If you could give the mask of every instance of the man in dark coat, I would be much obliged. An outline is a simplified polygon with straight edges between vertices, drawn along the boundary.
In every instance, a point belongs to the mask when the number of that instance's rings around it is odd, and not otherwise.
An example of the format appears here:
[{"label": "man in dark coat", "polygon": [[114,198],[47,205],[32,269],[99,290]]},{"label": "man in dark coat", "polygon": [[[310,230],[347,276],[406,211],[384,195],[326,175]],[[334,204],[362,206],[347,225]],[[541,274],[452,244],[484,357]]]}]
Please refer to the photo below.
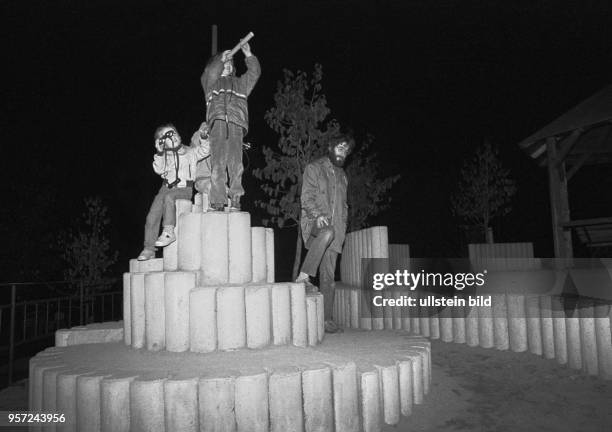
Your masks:
[{"label": "man in dark coat", "polygon": [[326,331],[331,333],[339,331],[332,317],[334,298],[334,280],[337,256],[341,253],[346,231],[348,214],[347,195],[348,180],[343,168],[344,163],[354,146],[354,141],[349,136],[339,135],[332,138],[329,143],[327,155],[315,160],[306,166],[303,176],[301,198],[301,228],[304,242],[308,251],[296,282],[304,282],[309,290],[314,289],[310,281],[310,276],[315,276],[318,268],[319,272],[320,289],[324,297],[324,305],[325,327]]}]

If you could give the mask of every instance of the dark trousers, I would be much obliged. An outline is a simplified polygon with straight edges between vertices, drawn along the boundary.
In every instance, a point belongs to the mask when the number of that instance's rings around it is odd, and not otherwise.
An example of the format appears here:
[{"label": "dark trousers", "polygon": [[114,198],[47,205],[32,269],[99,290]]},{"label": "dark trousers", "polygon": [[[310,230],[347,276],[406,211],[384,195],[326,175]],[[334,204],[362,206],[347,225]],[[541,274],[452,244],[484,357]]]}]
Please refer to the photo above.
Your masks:
[{"label": "dark trousers", "polygon": [[[231,200],[238,199],[245,193],[241,183],[242,175],[244,170],[242,160],[243,128],[235,124],[218,120],[214,122],[210,135],[211,157],[211,178],[210,203],[218,205],[226,204],[228,196]],[[228,174],[229,172],[229,194],[227,189]]]},{"label": "dark trousers", "polygon": [[184,199],[191,200],[193,191],[191,187],[180,187],[171,189],[163,185],[155,197],[152,203],[148,214],[146,218],[144,233],[144,247],[151,250],[155,250],[155,242],[159,236],[160,222],[163,220],[164,225],[176,226],[176,212],[175,201],[178,199]]},{"label": "dark trousers", "polygon": [[306,244],[308,252],[302,266],[301,271],[313,277],[317,274],[317,267],[319,271],[319,278],[320,290],[324,297],[324,316],[325,320],[332,320],[335,291],[334,279],[338,253],[330,249],[329,247],[334,237],[334,228],[329,226],[320,229],[314,228]]}]

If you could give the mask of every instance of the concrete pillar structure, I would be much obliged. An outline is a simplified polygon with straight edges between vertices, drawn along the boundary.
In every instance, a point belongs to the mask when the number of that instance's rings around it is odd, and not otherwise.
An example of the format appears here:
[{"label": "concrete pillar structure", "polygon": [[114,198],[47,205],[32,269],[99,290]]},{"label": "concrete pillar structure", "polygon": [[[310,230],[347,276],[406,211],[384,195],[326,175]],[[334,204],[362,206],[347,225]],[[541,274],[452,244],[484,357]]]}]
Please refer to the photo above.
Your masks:
[{"label": "concrete pillar structure", "polygon": [[218,349],[225,350],[241,348],[246,345],[246,323],[245,300],[245,288],[242,286],[222,286],[217,289],[217,327]]},{"label": "concrete pillar structure", "polygon": [[412,410],[414,398],[413,381],[413,371],[412,360],[408,358],[398,361],[398,368],[400,392],[400,411],[403,416],[408,416],[412,414]]},{"label": "concrete pillar structure", "polygon": [[272,228],[265,228],[266,254],[266,278],[267,282],[271,283],[275,282],[275,272],[274,239],[274,232]]},{"label": "concrete pillar structure", "polygon": [[542,355],[542,344],[541,321],[541,317],[539,305],[539,296],[529,295],[525,297],[525,302],[527,321],[528,344],[530,352],[537,355]]},{"label": "concrete pillar structure", "polygon": [[303,404],[302,395],[301,374],[299,370],[295,368],[290,368],[281,370],[273,370],[269,378],[269,400],[270,432],[300,432],[304,431]]},{"label": "concrete pillar structure", "polygon": [[479,346],[479,327],[478,308],[474,306],[469,306],[465,309],[466,315],[465,322],[466,340],[466,344],[471,347]]},{"label": "concrete pillar structure", "polygon": [[271,332],[272,322],[271,324],[270,295],[270,285],[254,285],[245,287],[246,328],[247,347],[252,348],[262,348],[271,344],[272,340]]},{"label": "concrete pillar structure", "polygon": [[130,308],[131,330],[131,346],[136,349],[144,348],[145,344],[145,300],[144,273],[130,273]]},{"label": "concrete pillar structure", "polygon": [[189,306],[190,292],[196,285],[196,275],[192,272],[169,272],[165,274],[165,328],[166,350],[174,352],[183,352],[189,350]]},{"label": "concrete pillar structure", "polygon": [[201,213],[183,213],[178,220],[180,227],[177,237],[177,262],[178,270],[187,271],[199,271],[201,267],[202,241],[201,227],[202,223],[202,217]]},{"label": "concrete pillar structure", "polygon": [[552,311],[553,329],[554,336],[555,358],[559,364],[566,364],[568,360],[567,355],[567,334],[563,299],[559,296],[553,296],[551,300]]},{"label": "concrete pillar structure", "polygon": [[75,368],[59,373],[57,377],[56,412],[65,414],[65,423],[58,423],[56,428],[57,432],[77,432],[77,425],[76,421],[77,417],[77,378],[90,372],[84,368]]},{"label": "concrete pillar structure", "polygon": [[272,326],[272,339],[274,345],[282,345],[289,344],[292,336],[291,331],[291,313],[290,288],[284,284],[273,284],[271,287],[271,304]]},{"label": "concrete pillar structure", "polygon": [[304,284],[290,283],[289,286],[290,291],[291,309],[292,333],[293,345],[303,347],[307,346],[308,341],[307,324],[307,318],[305,292]]},{"label": "concrete pillar structure", "polygon": [[250,214],[246,212],[230,212],[228,215],[228,243],[229,265],[229,283],[249,283],[252,279],[252,256],[251,237]]},{"label": "concrete pillar structure", "polygon": [[164,398],[164,385],[167,375],[159,372],[158,374],[146,375],[135,378],[130,385],[130,418],[131,416],[130,428],[131,432],[165,432],[165,422],[164,413],[165,409]]},{"label": "concrete pillar structure", "polygon": [[125,373],[116,373],[102,379],[100,385],[100,428],[101,432],[130,432],[130,421],[131,417],[130,408],[130,389],[131,381],[135,379],[137,375]]},{"label": "concrete pillar structure", "polygon": [[302,383],[305,429],[306,432],[325,432],[334,430],[334,419],[332,393],[332,376],[331,369],[324,365],[311,365],[310,367],[302,371]]},{"label": "concrete pillar structure", "polygon": [[154,272],[145,274],[144,279],[145,295],[145,337],[147,350],[154,351],[165,349],[165,276],[164,272]]},{"label": "concrete pillar structure", "polygon": [[454,338],[453,331],[453,326],[452,309],[449,307],[444,307],[439,311],[440,331],[440,337],[442,341],[447,342],[453,342]]},{"label": "concrete pillar structure", "polygon": [[552,312],[552,302],[550,296],[540,296],[541,329],[542,331],[542,345],[544,358],[549,359],[555,358],[554,334]]},{"label": "concrete pillar structure", "polygon": [[229,251],[228,218],[227,213],[221,212],[209,212],[203,214],[201,218],[201,236],[202,246],[201,255],[202,285],[211,285],[227,283],[229,280]]},{"label": "concrete pillar structure", "polygon": [[178,199],[175,201],[177,226],[175,228],[176,241],[163,248],[163,271],[174,271],[178,270],[178,246],[181,228],[179,221],[181,220],[181,215],[184,213],[190,213],[192,208],[192,204],[191,200]]},{"label": "concrete pillar structure", "polygon": [[381,395],[378,371],[368,371],[360,374],[360,394],[362,422],[362,427],[364,432],[377,432],[381,430],[382,424],[382,410],[381,403],[382,397]]},{"label": "concrete pillar structure", "polygon": [[493,311],[492,306],[478,306],[478,334],[480,347],[485,348],[494,348],[494,332]]},{"label": "concrete pillar structure", "polygon": [[189,313],[190,350],[194,352],[199,352],[203,353],[215,351],[217,347],[217,322],[216,299],[216,287],[202,287],[200,288],[195,288],[190,292]]},{"label": "concrete pillar structure", "polygon": [[523,352],[528,349],[527,326],[525,303],[525,295],[509,294],[507,296],[508,322],[509,348],[514,352]]},{"label": "concrete pillar structure", "polygon": [[251,375],[245,375],[237,377],[235,383],[235,411],[237,427],[237,432],[268,432],[269,428],[269,409],[268,386],[268,377],[266,372],[262,371]]},{"label": "concrete pillar structure", "polygon": [[77,425],[77,431],[89,431],[96,432],[101,430],[101,383],[104,378],[112,375],[108,372],[104,371],[98,371],[77,377],[77,415],[76,419]]},{"label": "concrete pillar structure", "polygon": [[348,363],[343,365],[332,367],[333,396],[334,420],[336,432],[358,432],[360,428],[358,392],[357,389],[357,369],[355,363]]},{"label": "concrete pillar structure", "polygon": [[130,285],[131,277],[130,273],[123,273],[123,316],[124,338],[124,343],[129,346],[131,343],[131,306],[130,302],[131,296],[131,292]]},{"label": "concrete pillar structure", "polygon": [[237,428],[234,403],[235,397],[235,378],[231,376],[207,376],[200,379],[198,386],[198,396],[199,408],[200,430],[214,432],[235,432]]},{"label": "concrete pillar structure", "polygon": [[169,377],[164,384],[164,393],[165,421],[166,431],[187,432],[198,432],[199,420],[198,389],[198,378],[196,377],[178,375],[178,376]]},{"label": "concrete pillar structure", "polygon": [[316,305],[316,310],[317,330],[318,338],[317,342],[320,343],[323,341],[325,333],[324,305],[324,299],[322,293],[318,293],[313,295]]},{"label": "concrete pillar structure", "polygon": [[495,294],[491,296],[494,328],[494,345],[497,350],[509,350],[509,340],[508,317],[506,299],[506,294]]},{"label": "concrete pillar structure", "polygon": [[594,305],[592,300],[588,299],[581,299],[579,303],[580,329],[580,334],[582,354],[582,370],[589,375],[598,375],[598,363],[597,352],[594,317]]},{"label": "concrete pillar structure", "polygon": [[451,311],[453,318],[452,317],[453,331],[453,341],[456,343],[466,343],[466,331],[465,312],[465,308],[462,306],[452,307]]},{"label": "concrete pillar structure", "polygon": [[609,315],[612,307],[608,304],[602,303],[594,305],[594,323],[596,338],[598,365],[598,372],[600,377],[607,380],[612,380],[612,341],[611,320]]},{"label": "concrete pillar structure", "polygon": [[268,275],[266,241],[266,228],[262,227],[251,227],[252,269],[252,282],[259,283],[266,282]]},{"label": "concrete pillar structure", "polygon": [[318,331],[317,310],[315,297],[309,294],[310,295],[306,295],[306,305],[307,327],[307,333],[308,345],[313,346],[318,345]]},{"label": "concrete pillar structure", "polygon": [[581,369],[583,362],[582,357],[580,321],[579,313],[577,309],[567,312],[565,323],[566,325],[567,345],[568,365],[571,369]]},{"label": "concrete pillar structure", "polygon": [[378,367],[381,392],[383,404],[383,418],[385,423],[391,425],[395,425],[399,423],[400,417],[400,401],[399,378],[397,365],[393,364],[393,365]]}]

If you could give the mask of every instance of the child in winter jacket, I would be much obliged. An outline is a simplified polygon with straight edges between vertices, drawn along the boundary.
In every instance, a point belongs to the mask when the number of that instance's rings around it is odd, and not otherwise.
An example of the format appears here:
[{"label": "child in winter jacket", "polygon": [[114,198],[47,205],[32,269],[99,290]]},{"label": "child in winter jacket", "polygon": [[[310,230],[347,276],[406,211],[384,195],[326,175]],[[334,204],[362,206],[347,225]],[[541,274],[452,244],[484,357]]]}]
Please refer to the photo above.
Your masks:
[{"label": "child in winter jacket", "polygon": [[[163,183],[152,204],[146,219],[144,238],[144,248],[138,257],[139,261],[147,260],[155,257],[156,247],[164,247],[176,240],[174,229],[176,222],[175,200],[180,199],[186,199],[191,200],[198,161],[208,157],[210,152],[210,145],[205,135],[201,135],[199,145],[190,147],[183,146],[180,135],[171,123],[157,128],[154,135],[156,152],[153,159],[153,170],[162,177]],[[161,221],[163,221],[163,230],[157,239]]]}]

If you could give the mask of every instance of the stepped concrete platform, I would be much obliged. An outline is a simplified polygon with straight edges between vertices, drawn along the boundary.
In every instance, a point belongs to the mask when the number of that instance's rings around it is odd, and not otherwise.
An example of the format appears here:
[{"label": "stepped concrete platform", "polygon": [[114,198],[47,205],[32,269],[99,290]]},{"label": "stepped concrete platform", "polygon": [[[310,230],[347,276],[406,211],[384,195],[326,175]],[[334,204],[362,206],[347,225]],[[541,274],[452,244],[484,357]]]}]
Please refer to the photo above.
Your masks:
[{"label": "stepped concrete platform", "polygon": [[61,407],[68,421],[56,430],[87,431],[203,430],[226,431],[379,431],[383,423],[396,425],[402,416],[410,415],[413,405],[422,403],[431,386],[431,351],[429,342],[423,337],[410,335],[405,332],[349,330],[341,334],[328,335],[320,345],[306,348],[288,345],[269,347],[264,350],[245,349],[204,353],[136,350],[122,343],[88,344],[48,348],[30,360],[30,411],[53,411]]}]

